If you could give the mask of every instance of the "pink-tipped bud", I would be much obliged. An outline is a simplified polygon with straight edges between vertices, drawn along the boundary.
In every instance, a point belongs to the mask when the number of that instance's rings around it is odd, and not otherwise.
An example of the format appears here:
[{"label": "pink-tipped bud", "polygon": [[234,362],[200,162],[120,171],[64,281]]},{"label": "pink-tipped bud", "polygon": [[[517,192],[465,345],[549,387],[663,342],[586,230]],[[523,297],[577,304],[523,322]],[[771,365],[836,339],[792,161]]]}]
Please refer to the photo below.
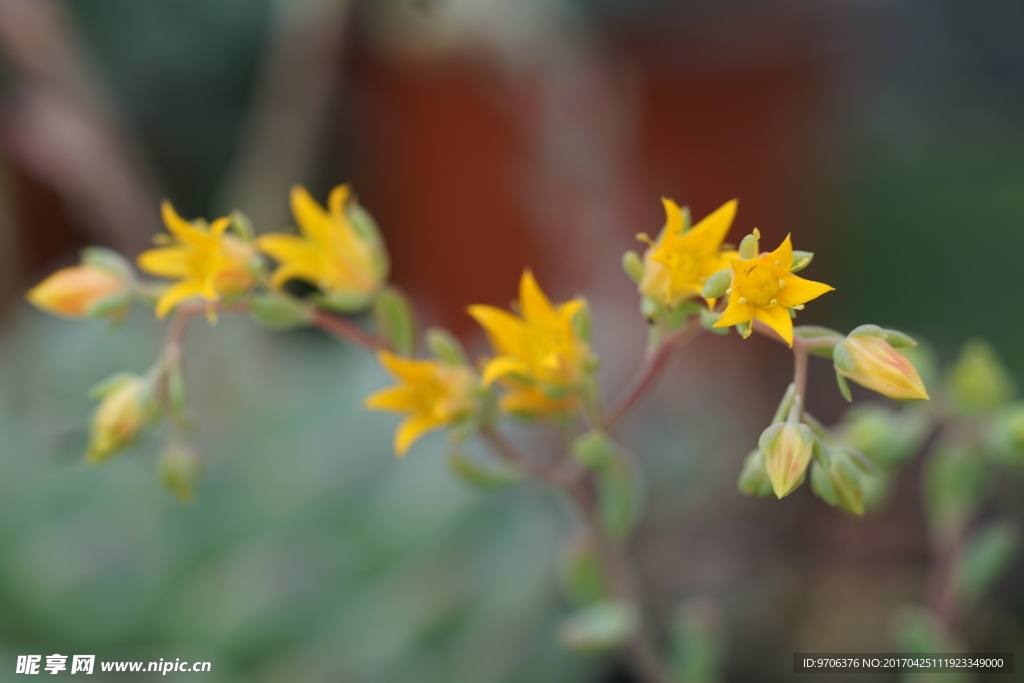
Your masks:
[{"label": "pink-tipped bud", "polygon": [[785,422],[780,422],[772,425],[763,432],[759,441],[759,447],[764,456],[764,465],[774,492],[779,499],[792,492],[803,482],[807,468],[811,459],[814,440],[813,434],[808,425]]},{"label": "pink-tipped bud", "polygon": [[[28,292],[27,297],[28,301],[42,310],[52,314],[77,318],[90,316],[100,304],[127,293],[128,285],[123,277],[110,270],[90,264],[84,264],[58,270]],[[110,308],[103,307],[109,315]]]},{"label": "pink-tipped bud", "polygon": [[837,346],[834,355],[837,371],[848,379],[891,398],[903,400],[925,400],[929,398],[919,374],[910,361],[900,353],[883,337],[865,334],[849,336]]}]

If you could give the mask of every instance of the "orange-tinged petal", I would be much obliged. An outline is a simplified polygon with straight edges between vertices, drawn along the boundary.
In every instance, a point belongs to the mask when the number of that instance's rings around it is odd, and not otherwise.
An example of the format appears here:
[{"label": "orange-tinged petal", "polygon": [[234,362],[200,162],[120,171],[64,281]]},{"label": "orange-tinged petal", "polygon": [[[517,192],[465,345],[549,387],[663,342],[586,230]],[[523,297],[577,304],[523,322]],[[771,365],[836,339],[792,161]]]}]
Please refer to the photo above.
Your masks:
[{"label": "orange-tinged petal", "polygon": [[777,304],[777,305],[769,307],[754,307],[753,312],[756,319],[761,321],[772,329],[791,347],[793,343],[793,326],[791,314],[787,308]]}]

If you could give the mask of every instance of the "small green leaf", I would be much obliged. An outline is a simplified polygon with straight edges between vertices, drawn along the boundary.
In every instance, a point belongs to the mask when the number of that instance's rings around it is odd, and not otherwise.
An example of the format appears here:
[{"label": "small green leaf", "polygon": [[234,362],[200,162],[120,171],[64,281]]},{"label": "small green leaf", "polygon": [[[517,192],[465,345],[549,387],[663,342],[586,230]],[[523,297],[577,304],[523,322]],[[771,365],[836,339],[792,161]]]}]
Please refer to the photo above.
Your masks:
[{"label": "small green leaf", "polygon": [[589,539],[578,537],[570,539],[563,547],[560,576],[564,589],[571,599],[578,604],[585,605],[597,603],[607,599],[610,593],[607,579],[601,565],[600,558],[594,543]]},{"label": "small green leaf", "polygon": [[709,599],[691,599],[679,609],[672,623],[670,668],[677,680],[689,683],[715,683],[720,680],[720,672],[723,662],[723,652],[719,611]]},{"label": "small green leaf", "polygon": [[753,234],[749,234],[742,238],[739,248],[738,248],[740,259],[748,260],[757,256],[759,248],[758,240]]},{"label": "small green leaf", "polygon": [[310,308],[302,302],[285,294],[274,292],[267,292],[252,296],[249,300],[249,313],[255,321],[264,327],[275,330],[288,330],[308,325],[312,321],[313,314]]},{"label": "small green leaf", "polygon": [[469,363],[468,357],[460,341],[446,330],[435,327],[427,329],[425,336],[425,343],[435,357],[451,365],[465,365]]},{"label": "small green leaf", "polygon": [[597,470],[611,466],[620,460],[621,454],[618,445],[602,430],[595,429],[587,432],[574,440],[569,450],[575,460],[586,467]]},{"label": "small green leaf", "polygon": [[730,332],[728,327],[714,327],[722,314],[705,308],[700,309],[701,324],[704,329],[718,335],[726,335]]},{"label": "small green leaf", "polygon": [[373,302],[372,295],[362,292],[332,292],[314,294],[313,299],[319,307],[344,314],[352,314],[361,312],[370,307]]},{"label": "small green leaf", "polygon": [[621,458],[615,465],[600,470],[597,474],[598,482],[597,486],[599,519],[606,532],[616,538],[625,538],[631,532],[639,518],[642,509],[643,489],[635,470],[625,458]]},{"label": "small green leaf", "polygon": [[414,352],[416,344],[416,330],[412,307],[408,300],[397,288],[389,286],[378,293],[374,300],[374,315],[379,335],[398,353],[409,356]]},{"label": "small green leaf", "polygon": [[812,454],[816,462],[823,470],[828,471],[831,467],[831,460],[829,452],[822,442],[821,438],[817,437],[814,440],[812,447]]},{"label": "small green leaf", "polygon": [[638,626],[638,620],[634,607],[623,601],[605,601],[582,609],[564,620],[560,629],[560,640],[566,647],[578,651],[593,653],[607,652],[619,648],[630,639]]},{"label": "small green leaf", "polygon": [[158,464],[161,478],[165,486],[179,501],[184,503],[191,502],[195,496],[195,488],[202,475],[204,469],[202,460],[198,452],[192,446],[179,442],[173,442],[162,450],[158,458]]},{"label": "small green leaf", "polygon": [[853,372],[855,369],[855,362],[844,341],[841,341],[835,345],[832,350],[832,356],[836,369],[845,372]]},{"label": "small green leaf", "polygon": [[483,464],[470,459],[459,453],[452,453],[447,457],[453,472],[457,475],[466,483],[475,488],[485,491],[491,491],[503,489],[516,484],[522,480],[522,476],[517,472],[507,467],[497,464]]},{"label": "small green leaf", "polygon": [[954,585],[957,593],[967,604],[976,601],[1009,567],[1018,549],[1017,535],[1014,529],[1006,524],[995,523],[979,531],[968,541],[958,561],[955,574]]}]

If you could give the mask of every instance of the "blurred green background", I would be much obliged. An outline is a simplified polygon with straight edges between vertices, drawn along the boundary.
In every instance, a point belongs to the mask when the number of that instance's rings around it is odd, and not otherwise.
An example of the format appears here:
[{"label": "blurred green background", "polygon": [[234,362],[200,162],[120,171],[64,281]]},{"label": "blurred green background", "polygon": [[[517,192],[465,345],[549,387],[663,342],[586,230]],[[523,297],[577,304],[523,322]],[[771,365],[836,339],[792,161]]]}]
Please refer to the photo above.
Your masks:
[{"label": "blurred green background", "polygon": [[[184,215],[221,215],[238,206],[265,232],[288,225],[288,187],[303,182],[321,199],[332,185],[350,181],[380,225],[394,257],[394,280],[411,293],[425,322],[449,326],[482,354],[481,338],[463,311],[469,303],[507,304],[525,266],[559,299],[582,293],[591,300],[608,391],[621,387],[639,359],[646,333],[633,288],[616,265],[636,233],[658,231],[663,194],[703,215],[734,196],[742,202],[733,238],[759,226],[769,244],[792,232],[797,246],[818,252],[808,275],[838,289],[803,312],[800,320],[845,329],[869,321],[927,337],[944,360],[968,337],[987,337],[1020,378],[1024,239],[1024,6],[1019,3],[684,1],[318,0],[0,0],[0,575],[0,680],[12,678],[17,654],[94,653],[105,659],[210,659],[209,681],[626,682],[614,663],[563,653],[553,639],[565,602],[555,582],[557,550],[570,521],[545,491],[524,487],[488,496],[467,489],[446,470],[441,438],[430,438],[399,463],[389,454],[394,418],[361,411],[360,399],[386,381],[371,359],[311,332],[274,335],[233,319],[195,329],[188,342],[188,370],[208,473],[194,505],[181,506],[160,488],[150,442],[98,469],[82,465],[91,384],[117,370],[145,371],[159,347],[160,329],[142,310],[118,330],[46,318],[23,303],[25,289],[93,243],[134,255],[159,231],[158,200],[169,197]],[[923,595],[928,560],[916,468],[905,472],[890,508],[860,521],[825,506],[806,491],[780,502],[742,499],[734,478],[788,379],[788,354],[764,343],[714,338],[690,347],[621,433],[646,462],[654,500],[636,546],[660,617],[691,596],[707,596],[720,617],[728,680],[788,680],[792,651],[886,652],[894,611]],[[970,622],[974,646],[1021,648],[1024,606],[1021,560]],[[832,419],[842,410],[826,364],[812,368],[814,412]],[[1024,523],[1019,478],[1001,482],[990,513]]]}]

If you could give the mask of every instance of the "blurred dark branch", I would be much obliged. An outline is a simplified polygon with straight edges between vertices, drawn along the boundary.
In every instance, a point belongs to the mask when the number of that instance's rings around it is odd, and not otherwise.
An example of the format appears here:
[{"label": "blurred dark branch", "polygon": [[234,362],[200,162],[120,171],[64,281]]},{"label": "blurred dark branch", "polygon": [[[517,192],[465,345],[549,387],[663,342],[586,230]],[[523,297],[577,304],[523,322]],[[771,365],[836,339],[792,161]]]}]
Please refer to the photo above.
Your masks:
[{"label": "blurred dark branch", "polygon": [[307,179],[318,155],[334,92],[341,79],[340,58],[351,6],[350,0],[277,0],[273,6],[275,18],[262,77],[246,127],[243,143],[228,175],[219,204],[225,211],[241,207],[268,227],[276,229],[288,221],[286,198],[290,186]]},{"label": "blurred dark branch", "polygon": [[88,67],[89,58],[77,40],[61,5],[53,0],[0,0],[0,52],[6,57],[15,79],[15,91],[0,110],[0,146],[18,163],[61,195],[72,211],[97,241],[125,250],[137,250],[148,243],[148,235],[158,231],[158,186],[153,172],[115,112],[105,88]]}]

